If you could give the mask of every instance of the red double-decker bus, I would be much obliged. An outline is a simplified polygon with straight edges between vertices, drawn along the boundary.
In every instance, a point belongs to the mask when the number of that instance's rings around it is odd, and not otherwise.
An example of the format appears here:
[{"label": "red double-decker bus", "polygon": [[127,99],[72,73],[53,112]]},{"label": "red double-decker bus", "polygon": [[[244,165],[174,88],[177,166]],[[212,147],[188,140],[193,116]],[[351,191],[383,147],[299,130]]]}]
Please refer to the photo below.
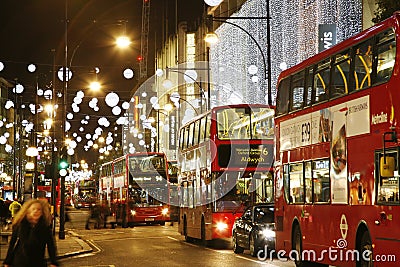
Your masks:
[{"label": "red double-decker bus", "polygon": [[273,202],[273,154],[274,128],[273,124],[274,112],[273,107],[260,104],[240,104],[216,107],[188,122],[179,129],[178,165],[179,172],[178,177],[180,200],[179,230],[188,242],[191,238],[201,239],[203,244],[208,240],[231,237],[234,220],[242,214],[245,206],[259,202]]},{"label": "red double-decker bus", "polygon": [[296,266],[307,266],[306,260],[340,266],[399,266],[400,254],[398,247],[400,240],[400,211],[399,188],[400,145],[397,135],[399,131],[400,95],[400,60],[400,12],[390,18],[325,51],[320,53],[281,73],[278,83],[276,114],[276,196],[275,205],[276,227],[276,250],[282,250],[296,260]]},{"label": "red double-decker bus", "polygon": [[100,184],[99,189],[101,202],[106,202],[109,207],[116,223],[122,225],[122,227],[132,226],[138,223],[144,223],[151,224],[155,223],[163,225],[170,220],[169,198],[169,177],[166,157],[164,153],[152,152],[144,153],[139,153],[129,154],[102,165],[100,177]]},{"label": "red double-decker bus", "polygon": [[[71,201],[73,206],[78,209],[83,208],[89,208],[96,205],[96,201],[98,197],[97,195],[98,193],[98,186],[95,179],[81,179],[83,180],[78,180],[74,183],[73,188],[73,192]],[[68,192],[67,189],[66,187],[66,192]]]}]

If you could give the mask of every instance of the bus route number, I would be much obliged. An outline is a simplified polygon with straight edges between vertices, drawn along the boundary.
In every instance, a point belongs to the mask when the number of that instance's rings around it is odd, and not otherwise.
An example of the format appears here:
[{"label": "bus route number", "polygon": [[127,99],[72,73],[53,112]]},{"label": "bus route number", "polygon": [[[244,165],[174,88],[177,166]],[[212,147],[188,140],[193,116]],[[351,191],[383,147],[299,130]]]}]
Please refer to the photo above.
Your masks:
[{"label": "bus route number", "polygon": [[302,143],[307,142],[309,142],[311,138],[311,127],[310,122],[305,122],[307,123],[303,123],[301,127],[302,127],[301,133],[302,137]]}]

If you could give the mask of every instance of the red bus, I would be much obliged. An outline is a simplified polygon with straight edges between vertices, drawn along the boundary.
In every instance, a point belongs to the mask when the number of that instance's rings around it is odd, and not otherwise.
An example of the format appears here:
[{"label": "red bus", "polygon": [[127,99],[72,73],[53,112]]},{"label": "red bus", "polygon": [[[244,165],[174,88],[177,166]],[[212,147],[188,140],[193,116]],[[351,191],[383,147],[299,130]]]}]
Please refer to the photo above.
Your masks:
[{"label": "red bus", "polygon": [[46,199],[50,204],[51,202],[51,185],[38,185],[37,188],[37,198]]},{"label": "red bus", "polygon": [[[71,200],[74,207],[78,209],[83,208],[91,208],[89,207],[96,205],[98,187],[95,179],[83,179],[81,180],[77,180],[73,185],[73,191]],[[66,188],[66,193],[67,191],[67,186]]]},{"label": "red bus", "polygon": [[100,177],[100,198],[102,202],[105,201],[110,208],[116,223],[124,227],[131,226],[138,223],[144,223],[151,224],[155,223],[163,225],[170,220],[169,201],[169,177],[166,157],[164,153],[150,152],[146,153],[139,153],[129,154],[102,165]]},{"label": "red bus", "polygon": [[179,230],[188,242],[193,238],[202,240],[203,245],[208,240],[231,237],[234,220],[241,215],[246,205],[261,202],[273,202],[273,156],[274,128],[273,124],[274,112],[273,107],[260,104],[237,104],[239,105],[222,106],[216,107],[186,123],[179,129],[178,162],[178,181],[180,188],[180,201]]},{"label": "red bus", "polygon": [[399,77],[400,41],[400,12],[392,17],[329,49],[324,51],[281,73],[278,84],[275,125],[276,129],[276,197],[275,202],[276,236],[276,249],[296,257],[296,266],[307,266],[305,261],[314,261],[326,264],[345,266],[398,266],[400,259],[398,247],[400,240],[400,220],[396,217],[400,213],[399,190],[400,143],[397,138],[400,103]]}]

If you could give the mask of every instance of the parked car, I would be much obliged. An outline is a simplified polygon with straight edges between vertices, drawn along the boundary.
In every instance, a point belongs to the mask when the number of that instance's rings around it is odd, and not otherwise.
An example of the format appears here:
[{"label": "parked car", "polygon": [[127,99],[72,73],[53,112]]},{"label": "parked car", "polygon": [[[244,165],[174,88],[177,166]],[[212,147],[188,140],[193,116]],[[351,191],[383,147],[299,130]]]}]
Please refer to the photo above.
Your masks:
[{"label": "parked car", "polygon": [[270,250],[275,250],[275,234],[274,211],[274,204],[256,204],[249,207],[244,211],[242,216],[236,219],[233,228],[232,233],[233,251],[236,253],[242,253],[246,249],[250,250],[250,254],[257,257],[257,253],[261,250],[265,252],[265,249]]}]

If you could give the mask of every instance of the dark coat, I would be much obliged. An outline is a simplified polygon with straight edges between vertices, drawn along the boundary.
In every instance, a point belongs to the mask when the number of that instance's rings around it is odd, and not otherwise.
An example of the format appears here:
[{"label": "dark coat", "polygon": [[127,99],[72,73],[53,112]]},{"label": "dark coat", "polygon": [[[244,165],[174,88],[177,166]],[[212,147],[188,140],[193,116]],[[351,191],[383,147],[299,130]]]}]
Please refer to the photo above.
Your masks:
[{"label": "dark coat", "polygon": [[14,267],[30,267],[34,266],[37,267],[48,266],[45,257],[45,249],[47,244],[48,253],[52,264],[58,265],[56,258],[56,248],[50,227],[46,226],[42,218],[36,226],[32,227],[28,221],[24,219],[19,226],[14,228],[4,264],[8,264]]},{"label": "dark coat", "polygon": [[8,216],[8,209],[4,200],[0,199],[0,218],[7,218]]}]

